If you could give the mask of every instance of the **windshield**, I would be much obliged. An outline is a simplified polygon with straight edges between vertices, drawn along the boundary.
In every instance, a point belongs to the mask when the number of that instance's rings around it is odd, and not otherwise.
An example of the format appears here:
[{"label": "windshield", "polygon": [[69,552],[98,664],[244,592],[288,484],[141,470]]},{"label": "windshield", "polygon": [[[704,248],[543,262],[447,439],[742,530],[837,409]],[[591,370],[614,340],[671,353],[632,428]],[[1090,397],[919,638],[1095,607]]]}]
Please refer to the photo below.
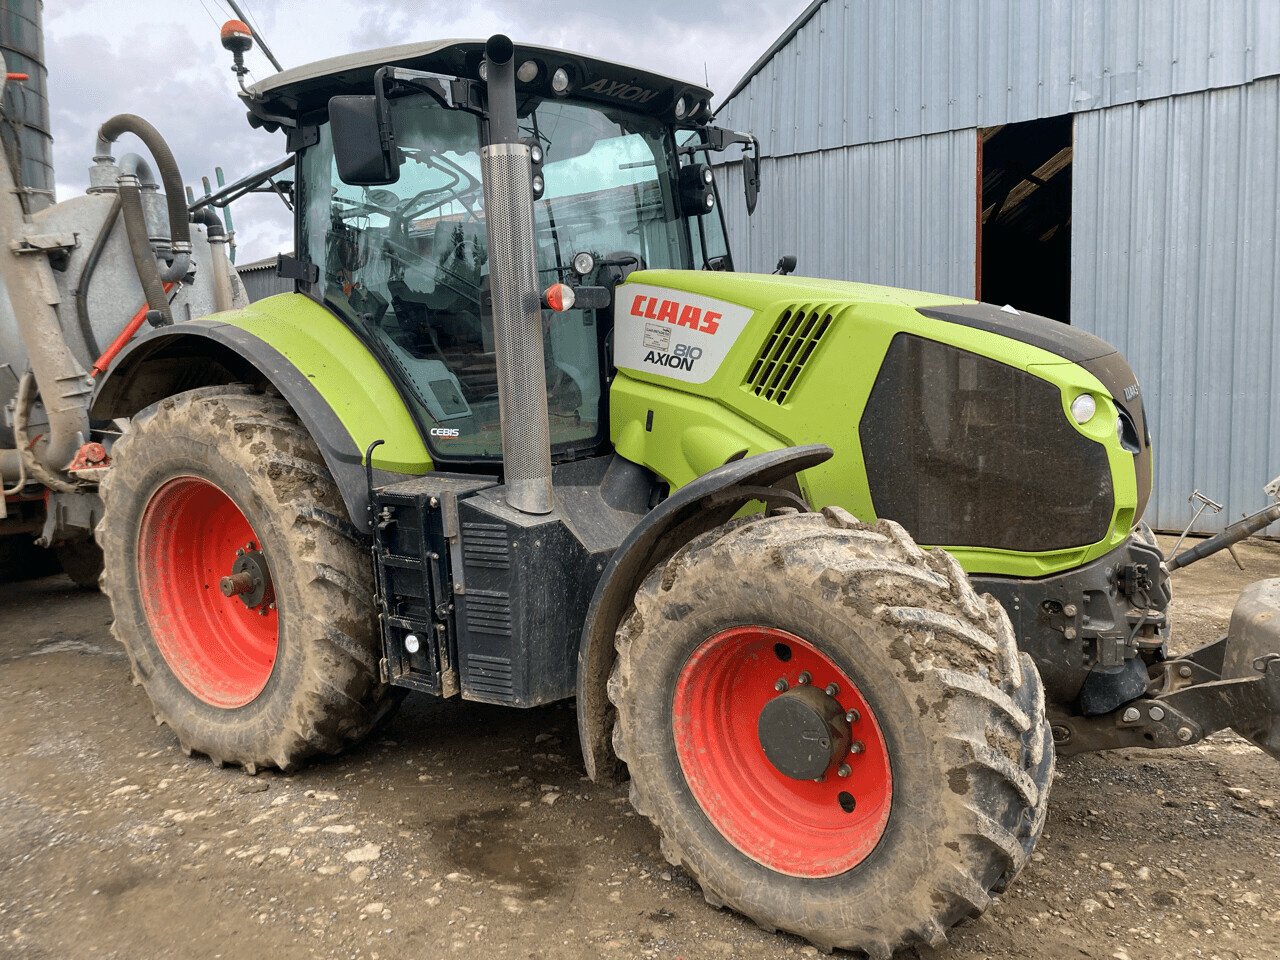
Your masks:
[{"label": "windshield", "polygon": [[[338,177],[327,123],[303,157],[300,241],[307,257],[321,268],[317,293],[343,317],[363,330],[409,390],[422,419],[429,420],[428,441],[436,460],[500,457],[501,441],[491,319],[482,305],[488,290],[487,238],[481,179],[479,120],[468,112],[446,108],[425,94],[394,99],[391,116],[404,160],[397,183],[382,187],[351,186]],[[718,216],[708,217],[702,230],[680,215],[675,174],[676,156],[669,129],[656,119],[563,100],[535,100],[521,104],[521,135],[542,145],[545,191],[535,203],[536,256],[543,286],[566,274],[575,252],[594,254],[598,271],[641,268],[697,268],[724,243]],[[542,314],[553,451],[560,459],[598,447],[605,438],[603,374],[610,311],[573,311]],[[584,284],[600,282],[600,273],[583,279]]]}]

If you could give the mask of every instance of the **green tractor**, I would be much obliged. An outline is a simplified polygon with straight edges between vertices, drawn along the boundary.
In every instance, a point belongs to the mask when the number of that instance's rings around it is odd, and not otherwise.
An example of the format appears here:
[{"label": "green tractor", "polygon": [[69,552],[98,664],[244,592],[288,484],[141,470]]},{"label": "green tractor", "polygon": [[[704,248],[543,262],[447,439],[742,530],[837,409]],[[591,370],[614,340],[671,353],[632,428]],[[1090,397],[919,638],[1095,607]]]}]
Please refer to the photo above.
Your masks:
[{"label": "green tractor", "polygon": [[[1176,660],[1168,656],[1168,569],[1142,517],[1151,487],[1151,445],[1136,377],[1112,346],[1067,325],[979,302],[853,283],[734,272],[710,163],[739,149],[751,207],[758,186],[755,138],[715,127],[707,89],[639,69],[493,36],[489,41],[414,43],[289,69],[243,90],[251,125],[286,134],[291,159],[194,205],[221,204],[290,166],[296,249],[278,265],[296,291],[148,331],[125,350],[95,386],[94,421],[130,420],[102,480],[104,585],[136,678],[185,751],[246,769],[288,769],[356,742],[389,715],[405,691],[525,708],[575,698],[584,763],[594,781],[629,777],[632,804],[657,827],[664,855],[699,881],[708,901],[818,944],[885,958],[902,945],[941,943],[952,925],[984,909],[1024,866],[1043,828],[1056,751],[1183,745],[1231,725],[1275,754],[1280,750],[1280,642],[1257,615],[1240,635]],[[239,63],[250,38],[239,28],[223,32]]]}]

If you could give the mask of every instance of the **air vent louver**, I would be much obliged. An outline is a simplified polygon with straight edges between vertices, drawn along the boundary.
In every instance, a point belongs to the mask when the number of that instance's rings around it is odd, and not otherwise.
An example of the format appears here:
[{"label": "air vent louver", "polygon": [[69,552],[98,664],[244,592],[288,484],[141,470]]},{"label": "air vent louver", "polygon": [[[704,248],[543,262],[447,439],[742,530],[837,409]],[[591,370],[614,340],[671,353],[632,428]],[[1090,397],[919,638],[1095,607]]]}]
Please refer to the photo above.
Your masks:
[{"label": "air vent louver", "polygon": [[813,355],[832,320],[831,313],[825,310],[796,306],[783,311],[744,380],[743,387],[765,400],[782,405],[795,387],[804,368]]}]

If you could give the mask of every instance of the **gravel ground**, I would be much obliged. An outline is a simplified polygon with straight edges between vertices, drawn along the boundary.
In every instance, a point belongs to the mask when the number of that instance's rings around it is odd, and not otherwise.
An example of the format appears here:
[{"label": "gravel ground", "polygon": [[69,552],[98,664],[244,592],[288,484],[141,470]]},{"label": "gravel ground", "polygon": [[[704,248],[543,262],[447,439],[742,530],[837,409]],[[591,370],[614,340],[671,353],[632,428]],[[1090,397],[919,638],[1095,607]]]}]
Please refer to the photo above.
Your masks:
[{"label": "gravel ground", "polygon": [[[141,689],[130,685],[125,656],[108,635],[108,604],[57,576],[0,588],[0,955],[30,958],[294,958],[551,957],[770,958],[814,955],[814,949],[791,937],[767,935],[732,913],[711,909],[688,879],[663,861],[651,829],[627,805],[624,788],[597,788],[582,777],[571,706],[525,712],[412,697],[382,735],[344,756],[289,776],[246,774],[182,756],[168,730],[155,725]],[[947,958],[1271,958],[1280,955],[1280,767],[1248,744],[1230,735],[1174,752],[1121,751],[1061,761],[1046,835],[1023,876],[985,916],[955,932]],[[1243,574],[1224,553],[1176,575],[1175,628],[1180,648],[1211,639],[1223,632],[1237,591],[1250,580],[1280,575],[1280,545],[1255,541],[1242,546]]]}]

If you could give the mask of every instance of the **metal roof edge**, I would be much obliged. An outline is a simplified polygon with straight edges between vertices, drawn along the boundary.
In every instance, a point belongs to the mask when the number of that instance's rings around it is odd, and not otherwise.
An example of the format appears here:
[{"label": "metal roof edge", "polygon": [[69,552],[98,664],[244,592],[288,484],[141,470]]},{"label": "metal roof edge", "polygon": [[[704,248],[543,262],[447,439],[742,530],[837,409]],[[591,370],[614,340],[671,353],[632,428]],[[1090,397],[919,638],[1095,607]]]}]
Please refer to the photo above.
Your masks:
[{"label": "metal roof edge", "polygon": [[809,4],[784,32],[775,40],[765,52],[748,70],[716,108],[712,116],[719,113],[764,67],[782,48],[786,46],[817,12],[826,0],[812,0]]}]

